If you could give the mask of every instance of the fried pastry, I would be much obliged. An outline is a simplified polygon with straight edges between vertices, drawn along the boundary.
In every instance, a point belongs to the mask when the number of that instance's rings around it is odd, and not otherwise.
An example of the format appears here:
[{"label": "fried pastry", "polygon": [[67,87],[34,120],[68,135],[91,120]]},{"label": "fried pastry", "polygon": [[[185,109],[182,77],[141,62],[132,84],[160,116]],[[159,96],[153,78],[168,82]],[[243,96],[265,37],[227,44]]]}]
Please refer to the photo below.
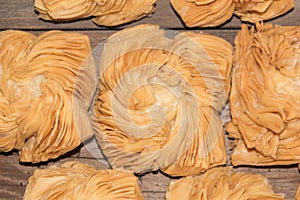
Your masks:
[{"label": "fried pastry", "polygon": [[134,175],[130,173],[110,169],[104,170],[97,170],[93,167],[77,162],[73,161],[62,164],[61,166],[53,165],[46,169],[37,169],[29,179],[24,196],[23,200],[31,200],[33,199],[38,200],[42,199],[53,200],[61,199],[76,200],[96,199],[115,200],[124,200],[128,199],[137,200],[142,200],[144,199],[139,188],[138,181]]},{"label": "fried pastry", "polygon": [[171,181],[168,187],[166,194],[166,200],[212,200],[216,199],[239,200],[249,200],[247,199],[256,200],[284,200],[284,196],[281,194],[275,194],[272,189],[272,186],[268,182],[266,178],[259,174],[248,174],[240,172],[233,172],[231,167],[220,167],[208,170],[206,173],[200,176],[190,176],[186,177],[176,180]]},{"label": "fried pastry", "polygon": [[[99,127],[96,136],[98,142],[113,168],[129,170],[138,173],[142,173],[160,169],[173,176],[197,174],[213,166],[224,164],[226,159],[222,122],[218,114],[227,101],[230,85],[230,75],[232,59],[232,46],[224,40],[215,36],[201,33],[184,32],[179,34],[172,32],[167,32],[154,25],[141,25],[131,28],[125,29],[111,36],[104,45],[100,65],[101,76],[99,86],[99,93],[94,106],[94,112]],[[176,35],[173,39],[167,35]]]},{"label": "fried pastry", "polygon": [[242,21],[246,21],[254,23],[257,22],[271,19],[279,16],[293,9],[294,5],[294,0],[170,0],[171,4],[175,10],[181,18],[186,26],[191,27],[213,27],[221,25],[230,20],[233,14],[237,15]]},{"label": "fried pastry", "polygon": [[35,10],[39,12],[39,17],[45,20],[50,21],[72,21],[85,18],[91,17],[95,17],[94,22],[99,25],[110,26],[115,26],[137,20],[150,14],[154,12],[156,0],[142,0],[144,1],[136,0],[101,0],[103,1],[95,0],[83,0],[79,1],[65,0],[35,0]]},{"label": "fried pastry", "polygon": [[89,117],[88,110],[97,84],[96,69],[93,59],[90,55],[91,51],[88,36],[78,33],[71,33],[59,31],[49,31],[37,36],[26,32],[9,30],[0,33],[0,122],[0,151],[8,152],[14,149],[20,150],[20,162],[40,162],[55,158],[79,146],[81,142],[90,137],[93,132]]},{"label": "fried pastry", "polygon": [[233,152],[231,156],[231,161],[233,165],[280,165],[295,164],[300,162],[300,104],[299,99],[300,95],[299,91],[300,63],[300,26],[278,26],[257,24],[256,31],[252,27],[249,31],[247,26],[243,25],[235,40],[236,50],[234,61],[234,67],[232,79],[232,87],[230,97],[230,105],[232,120],[226,127],[230,137],[235,139]]}]

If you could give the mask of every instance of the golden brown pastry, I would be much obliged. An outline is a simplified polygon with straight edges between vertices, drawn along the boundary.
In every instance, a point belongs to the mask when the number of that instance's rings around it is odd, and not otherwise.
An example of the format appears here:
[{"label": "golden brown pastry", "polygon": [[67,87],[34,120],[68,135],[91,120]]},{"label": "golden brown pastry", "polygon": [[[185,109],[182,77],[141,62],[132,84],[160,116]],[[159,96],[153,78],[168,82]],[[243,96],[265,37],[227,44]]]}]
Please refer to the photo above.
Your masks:
[{"label": "golden brown pastry", "polygon": [[[108,158],[113,168],[130,170],[139,173],[160,169],[173,176],[197,174],[213,166],[224,164],[226,159],[222,122],[218,116],[218,112],[222,109],[228,98],[232,57],[232,46],[224,40],[215,36],[205,34],[188,32],[178,34],[173,32],[166,32],[153,25],[142,25],[123,30],[110,37],[104,46],[100,64],[102,71],[99,87],[99,94],[94,106],[94,112],[97,117],[99,129],[96,137],[104,153]],[[172,39],[166,35],[177,35]]]},{"label": "golden brown pastry", "polygon": [[235,145],[231,159],[233,165],[283,165],[287,164],[300,163],[300,103],[299,99],[300,95],[299,91],[300,65],[300,26],[283,27],[279,26],[257,24],[257,28],[256,32],[253,27],[249,31],[247,26],[243,25],[235,40],[236,49],[234,67],[232,79],[232,86],[230,98],[230,104],[232,120],[226,127],[230,137],[235,139]]},{"label": "golden brown pastry", "polygon": [[44,199],[51,200],[63,199],[74,200],[98,199],[113,200],[125,200],[129,199],[136,200],[140,200],[144,199],[139,188],[137,178],[132,174],[125,172],[114,170],[97,170],[90,166],[77,162],[67,162],[59,166],[53,165],[46,169],[37,169],[29,179],[24,196],[23,200],[40,200]]},{"label": "golden brown pastry", "polygon": [[300,200],[300,185],[299,185],[296,193],[295,200]]},{"label": "golden brown pastry", "polygon": [[[36,162],[45,161],[59,156],[77,147],[81,142],[89,137],[92,131],[87,111],[89,107],[96,85],[97,81],[95,76],[96,70],[93,60],[89,55],[91,51],[89,43],[89,38],[85,35],[78,33],[70,33],[58,31],[52,31],[46,32],[38,36],[25,32],[19,31],[2,31],[0,35],[0,131],[0,151],[8,152],[14,149],[20,150],[20,161],[25,162]],[[85,88],[84,92],[81,88]]]},{"label": "golden brown pastry", "polygon": [[259,174],[248,174],[240,172],[232,172],[232,167],[221,167],[217,168],[211,169],[201,176],[196,176],[192,177],[190,176],[182,178],[178,180],[174,180],[170,182],[166,195],[166,200],[215,200],[219,199],[234,200],[284,200],[284,196],[281,194],[275,194],[272,189],[272,186],[268,182],[266,178]]},{"label": "golden brown pastry", "polygon": [[231,18],[234,11],[234,0],[170,0],[171,3],[176,12],[179,14],[186,26],[191,27],[208,27],[221,25],[227,21]]},{"label": "golden brown pastry", "polygon": [[39,17],[45,20],[54,21],[73,21],[79,19],[90,17],[94,16],[94,22],[99,25],[110,26],[114,26],[126,23],[137,20],[150,14],[154,12],[155,4],[156,0],[93,0],[82,0],[78,1],[66,0],[35,0],[35,10],[39,12]]},{"label": "golden brown pastry", "polygon": [[235,14],[240,17],[242,21],[255,22],[272,19],[290,11],[294,6],[294,0],[234,0],[235,2],[235,9],[234,14]]},{"label": "golden brown pastry", "polygon": [[191,27],[212,27],[220,25],[227,21],[235,14],[240,17],[242,21],[246,21],[254,23],[259,21],[268,20],[279,16],[291,10],[294,6],[294,0],[170,0],[173,7],[182,19],[186,26]]}]

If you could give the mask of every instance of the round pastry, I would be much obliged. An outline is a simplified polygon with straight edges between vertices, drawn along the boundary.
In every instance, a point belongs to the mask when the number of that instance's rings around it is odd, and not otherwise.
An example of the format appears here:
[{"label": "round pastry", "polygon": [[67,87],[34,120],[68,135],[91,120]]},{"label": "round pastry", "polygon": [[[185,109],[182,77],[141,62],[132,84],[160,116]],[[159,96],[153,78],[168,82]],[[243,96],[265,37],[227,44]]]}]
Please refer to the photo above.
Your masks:
[{"label": "round pastry", "polygon": [[154,25],[141,25],[136,27],[123,30],[111,36],[104,45],[100,63],[101,76],[99,86],[99,92],[93,109],[99,128],[96,134],[97,140],[113,168],[129,170],[138,173],[142,173],[160,169],[171,175],[176,176],[191,174],[196,174],[213,166],[224,164],[226,159],[222,122],[218,115],[228,98],[232,57],[232,46],[224,40],[215,36],[199,33],[186,32],[178,34],[171,31],[165,31]]}]

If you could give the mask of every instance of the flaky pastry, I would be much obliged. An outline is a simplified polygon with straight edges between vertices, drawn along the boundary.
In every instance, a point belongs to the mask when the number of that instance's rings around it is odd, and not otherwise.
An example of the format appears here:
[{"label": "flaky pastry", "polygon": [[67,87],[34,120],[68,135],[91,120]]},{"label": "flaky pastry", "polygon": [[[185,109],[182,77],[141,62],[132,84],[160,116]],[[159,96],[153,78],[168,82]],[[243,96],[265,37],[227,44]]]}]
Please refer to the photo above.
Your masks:
[{"label": "flaky pastry", "polygon": [[260,21],[267,20],[277,17],[291,10],[294,6],[294,0],[170,0],[173,7],[182,19],[186,26],[191,27],[212,27],[221,25],[230,19],[231,19],[232,15],[234,14],[241,18],[242,21],[246,21],[255,23]]},{"label": "flaky pastry", "polygon": [[178,180],[174,180],[170,182],[166,194],[166,200],[215,200],[219,199],[234,200],[284,200],[284,196],[281,194],[275,194],[272,189],[272,186],[268,183],[268,179],[259,174],[248,174],[240,172],[233,172],[231,167],[217,167],[219,168],[210,169],[204,174],[200,176],[190,176],[182,178]]},{"label": "flaky pastry", "polygon": [[35,0],[35,10],[39,12],[39,17],[45,20],[52,21],[73,21],[79,19],[91,17],[95,17],[94,22],[99,25],[110,26],[114,26],[119,25],[133,21],[137,20],[150,14],[154,12],[155,4],[156,0],[82,0],[78,1],[66,0]]},{"label": "flaky pastry", "polygon": [[208,27],[221,25],[227,21],[231,18],[234,11],[234,4],[233,0],[170,0],[173,7],[180,16],[186,26],[191,27]]},{"label": "flaky pastry", "polygon": [[0,139],[0,151],[8,152],[14,149],[20,150],[20,161],[25,162],[37,162],[44,161],[55,158],[79,146],[81,142],[89,137],[93,133],[89,119],[88,109],[96,87],[96,68],[93,61],[93,58],[89,56],[91,52],[89,42],[89,38],[85,35],[78,33],[70,33],[58,31],[52,31],[46,32],[38,36],[25,32],[19,31],[2,31],[0,35]]},{"label": "flaky pastry", "polygon": [[[107,41],[104,46],[100,64],[101,74],[98,98],[95,103],[94,110],[99,125],[99,129],[96,137],[104,153],[114,168],[119,168],[141,173],[160,169],[173,176],[197,174],[213,166],[224,164],[226,159],[222,122],[218,114],[227,101],[229,90],[231,65],[232,61],[232,46],[223,39],[208,34],[187,32],[181,33],[167,32],[154,25],[141,25],[123,30],[111,36]],[[176,35],[173,39],[168,37]]]},{"label": "flaky pastry", "polygon": [[134,200],[142,200],[144,199],[139,188],[137,178],[132,174],[125,172],[110,169],[106,170],[97,170],[93,167],[77,162],[73,161],[62,164],[61,166],[53,165],[46,169],[41,169],[35,170],[34,174],[29,179],[24,196],[24,200],[40,200],[44,199],[51,200],[63,199],[74,200],[100,199],[111,200],[125,200],[129,199]]},{"label": "flaky pastry", "polygon": [[233,165],[283,165],[300,163],[300,92],[299,80],[300,76],[300,26],[274,26],[270,24],[266,25],[257,24],[257,32],[252,27],[249,31],[247,26],[243,25],[235,40],[236,50],[234,62],[234,67],[232,79],[232,87],[230,97],[230,105],[232,120],[226,127],[230,137],[235,139],[234,148],[231,159]]},{"label": "flaky pastry", "polygon": [[277,17],[293,9],[294,5],[294,0],[234,0],[235,2],[235,9],[234,14],[235,14],[240,17],[242,21],[246,21],[255,23],[256,22],[267,20]]}]

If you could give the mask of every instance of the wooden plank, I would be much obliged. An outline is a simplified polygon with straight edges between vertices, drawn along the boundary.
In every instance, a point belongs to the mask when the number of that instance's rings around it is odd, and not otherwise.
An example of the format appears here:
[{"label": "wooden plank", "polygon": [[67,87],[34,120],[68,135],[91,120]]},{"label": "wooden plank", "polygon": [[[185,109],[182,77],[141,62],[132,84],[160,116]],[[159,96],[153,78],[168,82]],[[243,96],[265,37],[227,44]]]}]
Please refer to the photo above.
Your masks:
[{"label": "wooden plank", "polygon": [[[95,29],[97,30],[102,29],[109,29],[111,28],[101,27],[93,23],[91,19],[78,20],[74,22],[66,23],[59,23],[47,22],[38,19],[38,15],[34,10],[34,1],[22,0],[9,0],[11,1],[0,0],[0,30],[9,29],[22,29],[31,30],[35,29],[39,30],[60,29],[79,29],[83,30],[88,29],[88,30]],[[181,21],[175,12],[172,8],[168,0],[157,0],[155,13],[136,22],[121,26],[115,28],[119,29],[130,26],[146,23],[157,24],[165,28],[186,28]],[[276,19],[270,20],[270,22],[282,25],[299,25],[300,13],[300,0],[295,0],[295,9],[288,13]],[[241,23],[239,19],[235,16],[230,20],[218,28],[239,28]]]},{"label": "wooden plank", "polygon": [[153,191],[149,192],[143,192],[143,197],[144,195],[145,200],[161,200],[165,199],[165,193],[163,192],[158,192]]},{"label": "wooden plank", "polygon": [[[104,169],[105,167],[98,161],[94,159],[80,158],[70,158],[68,157],[46,163],[35,165],[26,164],[26,165],[19,163],[17,154],[5,155],[2,153],[0,156],[1,165],[0,172],[0,199],[21,199],[22,196],[26,188],[28,178],[32,175],[35,169],[45,168],[53,164],[60,164],[67,161],[75,160],[94,166],[99,169]],[[235,171],[250,173],[258,173],[263,175],[268,178],[275,192],[285,194],[286,199],[294,199],[297,187],[300,182],[300,178],[297,166],[288,166],[284,167],[263,168],[251,167],[241,167],[235,168]],[[169,182],[170,178],[158,172],[154,173],[150,173],[139,177],[142,192],[145,198],[150,200],[157,199],[163,199],[167,187]]]},{"label": "wooden plank", "polygon": [[17,186],[13,185],[14,186],[8,185],[6,186],[1,186],[0,189],[0,200],[21,200],[23,197],[26,187],[26,185],[21,185]]},{"label": "wooden plank", "polygon": [[165,192],[167,187],[169,183],[170,178],[159,172],[152,172],[154,173],[149,173],[140,177],[141,186],[141,190],[144,192],[153,192],[151,191],[160,192]]},{"label": "wooden plank", "polygon": [[[119,30],[100,30],[102,31],[96,30],[63,30],[66,31],[72,31],[79,32],[85,34],[89,36],[91,46],[94,50],[97,46],[103,44],[107,38],[117,32]],[[171,31],[175,33],[175,34],[187,31],[198,32],[209,34],[211,34],[222,38],[227,41],[233,45],[235,37],[239,29],[224,29],[220,30],[216,29],[212,29],[194,30],[170,30],[164,29],[167,31]],[[36,31],[38,30],[30,30],[27,32],[31,32],[33,34],[38,35],[49,30]]]}]

